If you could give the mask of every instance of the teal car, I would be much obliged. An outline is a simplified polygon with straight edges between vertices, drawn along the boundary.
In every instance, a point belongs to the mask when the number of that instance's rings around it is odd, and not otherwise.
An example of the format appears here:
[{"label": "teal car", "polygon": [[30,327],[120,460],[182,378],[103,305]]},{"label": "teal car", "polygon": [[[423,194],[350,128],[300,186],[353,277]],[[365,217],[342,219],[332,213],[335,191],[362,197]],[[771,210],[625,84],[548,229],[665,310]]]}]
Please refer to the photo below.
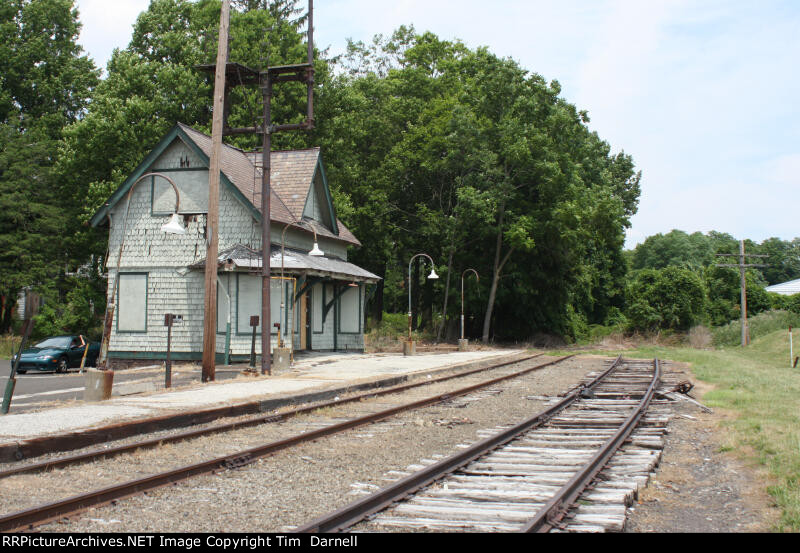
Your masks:
[{"label": "teal car", "polygon": [[[28,371],[54,371],[58,373],[66,372],[71,367],[79,367],[86,351],[86,358],[85,366],[94,366],[100,351],[100,346],[98,342],[90,343],[82,335],[72,335],[47,338],[22,352],[18,370],[18,374],[24,374]],[[12,358],[12,365],[16,360],[16,354]]]}]

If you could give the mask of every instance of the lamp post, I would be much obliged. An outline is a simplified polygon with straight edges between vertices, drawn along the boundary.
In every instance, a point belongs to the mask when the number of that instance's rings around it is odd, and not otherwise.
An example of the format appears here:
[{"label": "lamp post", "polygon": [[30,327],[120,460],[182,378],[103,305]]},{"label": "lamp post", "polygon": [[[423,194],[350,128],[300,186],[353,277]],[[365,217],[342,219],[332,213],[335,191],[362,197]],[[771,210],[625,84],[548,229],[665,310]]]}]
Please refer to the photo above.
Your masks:
[{"label": "lamp post", "polygon": [[97,363],[98,369],[107,370],[107,357],[115,307],[115,300],[119,284],[121,258],[123,252],[126,228],[132,194],[137,185],[148,177],[162,177],[173,187],[176,197],[175,209],[169,221],[161,227],[161,231],[170,234],[185,234],[186,230],[180,222],[179,211],[179,191],[173,180],[162,173],[150,172],[138,178],[129,189],[126,199],[126,208],[123,220],[122,229],[112,292],[106,312],[104,322],[104,328],[99,356]]},{"label": "lamp post", "polygon": [[419,253],[410,258],[408,269],[408,339],[404,347],[404,355],[414,355],[415,351],[415,344],[412,340],[412,319],[411,296],[411,267],[413,260],[417,257],[424,256],[430,261],[432,268],[431,272],[427,278],[430,279],[437,279],[439,278],[434,269],[434,263],[431,257],[424,253]]},{"label": "lamp post", "polygon": [[461,273],[461,306],[460,325],[461,333],[459,341],[459,351],[466,351],[468,343],[468,341],[465,337],[464,310],[464,280],[466,273],[470,272],[474,273],[478,282],[479,282],[479,276],[476,270],[470,268]]}]

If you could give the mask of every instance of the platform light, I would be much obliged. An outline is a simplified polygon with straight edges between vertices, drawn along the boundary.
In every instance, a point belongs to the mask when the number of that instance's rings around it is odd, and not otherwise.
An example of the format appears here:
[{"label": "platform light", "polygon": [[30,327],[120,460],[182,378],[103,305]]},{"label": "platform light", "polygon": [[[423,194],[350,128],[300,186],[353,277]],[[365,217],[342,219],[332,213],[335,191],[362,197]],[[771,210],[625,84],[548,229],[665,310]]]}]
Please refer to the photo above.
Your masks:
[{"label": "platform light", "polygon": [[186,229],[181,222],[181,216],[177,213],[173,213],[168,223],[164,224],[161,228],[161,231],[168,234],[172,234],[181,235],[186,234],[187,230]]},{"label": "platform light", "polygon": [[318,244],[315,240],[312,250],[308,252],[310,253],[307,255],[314,256],[324,256],[324,252],[323,251],[319,249]]}]

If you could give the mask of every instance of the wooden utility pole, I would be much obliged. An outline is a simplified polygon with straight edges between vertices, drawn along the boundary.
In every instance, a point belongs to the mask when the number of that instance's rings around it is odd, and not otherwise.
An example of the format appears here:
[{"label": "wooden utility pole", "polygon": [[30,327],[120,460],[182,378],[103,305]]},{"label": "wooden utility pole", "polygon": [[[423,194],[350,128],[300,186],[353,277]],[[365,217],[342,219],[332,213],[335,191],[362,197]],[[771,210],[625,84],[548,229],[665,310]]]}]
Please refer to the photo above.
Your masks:
[{"label": "wooden utility pole", "polygon": [[263,110],[264,116],[262,150],[262,188],[261,201],[262,223],[262,235],[261,239],[262,251],[261,315],[261,374],[271,375],[271,264],[271,201],[271,135],[272,131],[271,116],[272,84],[271,76],[268,70],[262,74],[262,84]]},{"label": "wooden utility pole", "polygon": [[[313,100],[314,70],[313,65],[313,0],[308,1],[308,56],[307,63],[268,67],[260,71],[235,63],[230,63],[218,52],[217,65],[200,65],[197,69],[215,73],[215,94],[214,125],[216,125],[218,111],[221,117],[221,136],[250,134],[263,134],[261,167],[262,171],[261,201],[262,227],[262,259],[261,343],[262,349],[261,374],[271,374],[270,260],[271,248],[270,223],[270,172],[271,134],[278,132],[314,129]],[[272,87],[275,83],[294,82],[307,84],[307,108],[305,122],[299,123],[273,124],[271,118]],[[254,85],[260,86],[264,103],[263,110],[263,120],[251,127],[234,128],[228,127],[226,115],[230,108],[226,100],[230,87]],[[216,308],[216,288],[213,288],[214,305],[209,304],[209,262],[212,258],[210,250],[207,257],[206,276],[206,312],[214,313]],[[214,349],[216,320],[215,316],[210,323],[206,321],[205,330]],[[223,44],[227,45],[227,23],[224,41],[221,24],[219,52],[222,52]],[[213,255],[215,279],[217,255],[216,241]],[[226,86],[224,76],[229,72],[233,81]],[[206,369],[206,348],[204,335],[204,376]],[[209,349],[210,354],[213,380],[213,349]],[[218,110],[218,100],[223,107]],[[212,138],[216,140],[214,132],[212,128]],[[228,2],[222,6],[225,11]],[[218,180],[219,169],[215,173]],[[216,240],[216,231],[212,237]]]},{"label": "wooden utility pole", "polygon": [[750,264],[746,263],[746,257],[754,257],[765,258],[770,256],[763,254],[745,254],[744,241],[740,239],[739,246],[739,254],[715,254],[721,257],[738,257],[738,264],[716,264],[717,267],[726,267],[739,268],[740,274],[740,308],[741,330],[741,344],[743,347],[749,345],[750,341],[749,330],[747,318],[747,304],[746,281],[745,273],[747,268],[757,268],[768,267],[764,264]]},{"label": "wooden utility pole", "polygon": [[230,0],[223,0],[221,10],[218,49],[216,65],[213,106],[212,133],[212,147],[209,171],[209,194],[206,235],[205,294],[202,372],[202,382],[215,381],[217,282],[218,260],[218,235],[220,168],[225,105],[225,81],[228,52],[228,34],[230,7]]}]

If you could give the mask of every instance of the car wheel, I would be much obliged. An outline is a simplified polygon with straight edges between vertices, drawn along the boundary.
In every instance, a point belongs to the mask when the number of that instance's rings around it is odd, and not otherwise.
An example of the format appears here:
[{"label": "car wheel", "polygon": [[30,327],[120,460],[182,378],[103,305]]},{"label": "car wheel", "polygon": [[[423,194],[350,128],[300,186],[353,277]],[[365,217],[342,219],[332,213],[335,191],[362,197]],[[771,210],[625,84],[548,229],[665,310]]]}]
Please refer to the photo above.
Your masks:
[{"label": "car wheel", "polygon": [[17,374],[26,374],[27,370],[26,369],[24,370],[17,370]]},{"label": "car wheel", "polygon": [[63,357],[61,357],[58,361],[56,369],[57,374],[58,373],[63,373],[67,372],[68,368],[68,363],[67,358]]}]

